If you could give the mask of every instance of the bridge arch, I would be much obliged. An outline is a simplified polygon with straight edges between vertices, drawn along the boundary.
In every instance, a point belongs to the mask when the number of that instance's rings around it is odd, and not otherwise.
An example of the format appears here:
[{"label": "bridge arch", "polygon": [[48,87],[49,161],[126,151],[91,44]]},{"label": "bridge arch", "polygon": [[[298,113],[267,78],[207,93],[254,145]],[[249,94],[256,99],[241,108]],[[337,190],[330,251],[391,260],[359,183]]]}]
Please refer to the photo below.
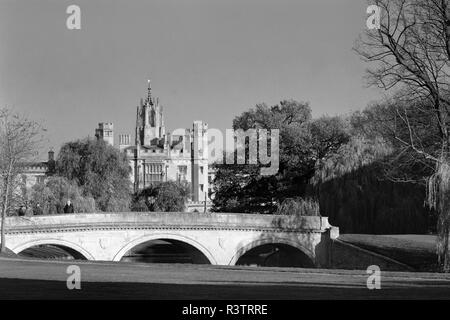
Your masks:
[{"label": "bridge arch", "polygon": [[208,260],[212,264],[218,264],[215,258],[210,252],[210,251],[197,241],[189,237],[183,236],[176,234],[166,233],[161,234],[143,236],[136,239],[128,243],[123,247],[119,251],[114,257],[112,261],[120,261],[127,252],[137,246],[141,244],[155,240],[163,240],[163,239],[180,241],[190,245],[201,252]]},{"label": "bridge arch", "polygon": [[314,253],[310,250],[293,240],[279,237],[271,237],[269,238],[263,238],[254,240],[249,243],[242,245],[236,252],[228,264],[231,265],[235,265],[239,259],[251,250],[258,247],[266,245],[275,244],[281,244],[289,246],[297,249],[308,257],[310,261],[313,266],[317,266]]},{"label": "bridge arch", "polygon": [[58,239],[54,239],[50,238],[48,239],[35,240],[27,242],[15,247],[12,251],[16,254],[18,254],[23,251],[29,248],[40,245],[53,245],[66,247],[77,252],[77,253],[86,258],[86,260],[95,260],[94,256],[82,247],[75,243],[64,240]]}]

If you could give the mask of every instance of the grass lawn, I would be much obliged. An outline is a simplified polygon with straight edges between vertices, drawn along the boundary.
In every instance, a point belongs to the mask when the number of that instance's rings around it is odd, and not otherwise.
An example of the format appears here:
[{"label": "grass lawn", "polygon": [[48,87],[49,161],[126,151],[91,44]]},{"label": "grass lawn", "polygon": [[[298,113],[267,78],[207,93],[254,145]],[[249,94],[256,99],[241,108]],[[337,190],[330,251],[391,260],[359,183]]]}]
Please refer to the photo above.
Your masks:
[{"label": "grass lawn", "polygon": [[436,236],[432,235],[377,235],[355,234],[341,234],[338,239],[385,256],[403,263],[412,267],[418,271],[436,271],[436,264],[437,260],[436,251]]},{"label": "grass lawn", "polygon": [[[0,258],[0,299],[176,299],[191,299],[195,300],[214,299],[240,299],[249,300],[258,299],[415,299],[449,299],[450,285],[450,274],[383,271],[381,290],[369,290],[367,286],[368,275],[365,270],[341,270],[231,266],[183,264],[158,264],[86,261],[45,261],[37,259],[17,259]],[[68,290],[67,285],[68,276],[67,268],[75,263],[81,269],[81,290]]]}]

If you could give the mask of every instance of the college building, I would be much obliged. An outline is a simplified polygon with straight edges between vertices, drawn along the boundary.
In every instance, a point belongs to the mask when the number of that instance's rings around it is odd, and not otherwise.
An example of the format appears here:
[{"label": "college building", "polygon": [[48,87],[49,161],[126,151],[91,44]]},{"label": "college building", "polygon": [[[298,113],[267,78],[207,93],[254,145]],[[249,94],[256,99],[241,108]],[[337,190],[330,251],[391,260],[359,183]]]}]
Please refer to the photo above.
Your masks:
[{"label": "college building", "polygon": [[[189,208],[193,208],[198,205],[197,211],[203,211],[203,205],[209,202],[213,177],[208,167],[208,125],[202,121],[194,121],[192,128],[178,129],[170,133],[166,131],[163,108],[158,98],[152,96],[151,84],[149,80],[146,98],[141,100],[136,109],[136,123],[134,139],[131,134],[120,134],[118,144],[120,151],[125,153],[130,162],[131,172],[130,178],[136,192],[153,184],[166,181],[176,181],[189,183],[191,187],[191,200]],[[114,146],[114,123],[99,123],[95,133],[96,137]]]}]

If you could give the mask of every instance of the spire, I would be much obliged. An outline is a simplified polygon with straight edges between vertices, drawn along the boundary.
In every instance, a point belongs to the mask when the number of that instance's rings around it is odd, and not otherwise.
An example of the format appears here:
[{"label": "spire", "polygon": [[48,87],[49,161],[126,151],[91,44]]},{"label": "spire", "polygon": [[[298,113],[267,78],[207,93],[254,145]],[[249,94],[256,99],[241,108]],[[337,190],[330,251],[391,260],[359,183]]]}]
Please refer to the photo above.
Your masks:
[{"label": "spire", "polygon": [[147,80],[148,84],[148,94],[147,98],[148,102],[152,105],[153,104],[151,94],[151,80],[149,79]]}]

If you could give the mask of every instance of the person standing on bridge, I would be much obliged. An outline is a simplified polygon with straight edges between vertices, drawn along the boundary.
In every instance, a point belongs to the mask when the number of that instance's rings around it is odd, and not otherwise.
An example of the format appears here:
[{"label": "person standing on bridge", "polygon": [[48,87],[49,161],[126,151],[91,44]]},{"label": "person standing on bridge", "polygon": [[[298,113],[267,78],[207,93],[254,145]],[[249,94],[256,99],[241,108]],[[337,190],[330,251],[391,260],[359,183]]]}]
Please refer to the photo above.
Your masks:
[{"label": "person standing on bridge", "polygon": [[64,213],[74,213],[74,209],[73,205],[70,200],[71,199],[68,199],[66,205],[64,207]]},{"label": "person standing on bridge", "polygon": [[33,214],[32,207],[31,209],[31,204],[28,202],[26,202],[25,207],[26,208],[25,211],[25,216],[32,216]]},{"label": "person standing on bridge", "polygon": [[43,211],[40,205],[40,203],[37,203],[34,209],[33,214],[36,215],[43,215]]},{"label": "person standing on bridge", "polygon": [[25,216],[26,212],[26,210],[25,205],[21,205],[18,211],[18,216]]}]

